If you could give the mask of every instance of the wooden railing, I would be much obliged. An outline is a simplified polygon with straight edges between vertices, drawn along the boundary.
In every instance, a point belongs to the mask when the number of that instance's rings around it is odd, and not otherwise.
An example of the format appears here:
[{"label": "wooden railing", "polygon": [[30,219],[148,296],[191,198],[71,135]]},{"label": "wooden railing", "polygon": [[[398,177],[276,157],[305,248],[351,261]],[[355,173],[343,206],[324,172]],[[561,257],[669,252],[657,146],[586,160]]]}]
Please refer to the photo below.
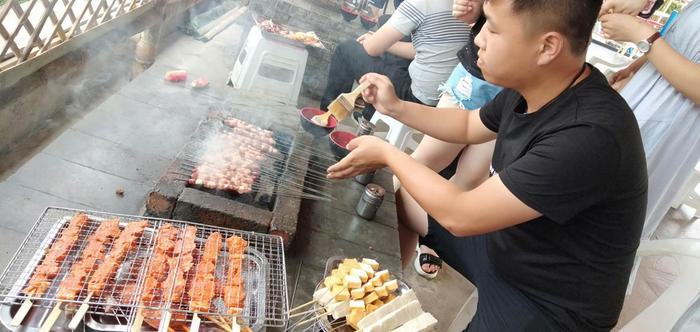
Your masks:
[{"label": "wooden railing", "polygon": [[54,49],[94,30],[126,16],[137,16],[145,12],[156,0],[30,0],[22,4],[17,0],[8,0],[0,9],[0,36],[2,40],[0,47],[0,74],[35,59]]}]

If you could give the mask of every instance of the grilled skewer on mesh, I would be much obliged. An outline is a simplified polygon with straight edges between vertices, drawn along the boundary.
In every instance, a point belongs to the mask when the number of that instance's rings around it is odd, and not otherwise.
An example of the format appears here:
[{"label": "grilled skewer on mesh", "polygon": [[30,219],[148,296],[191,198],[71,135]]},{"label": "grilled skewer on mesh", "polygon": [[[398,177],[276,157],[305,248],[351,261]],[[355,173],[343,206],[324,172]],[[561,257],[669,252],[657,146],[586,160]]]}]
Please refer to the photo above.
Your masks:
[{"label": "grilled skewer on mesh", "polygon": [[75,244],[83,227],[88,224],[88,216],[82,212],[74,216],[70,222],[67,228],[62,231],[59,239],[53,243],[46,253],[42,262],[35,270],[23,292],[30,297],[39,296],[44,294],[60,271],[63,262],[71,249]]},{"label": "grilled skewer on mesh", "polygon": [[95,232],[88,237],[88,243],[84,250],[81,259],[72,265],[68,276],[61,281],[56,297],[58,300],[69,301],[75,300],[83,288],[86,284],[91,273],[95,270],[97,262],[105,259],[105,252],[111,240],[119,236],[121,232],[119,225],[119,219],[117,218],[102,222]]}]

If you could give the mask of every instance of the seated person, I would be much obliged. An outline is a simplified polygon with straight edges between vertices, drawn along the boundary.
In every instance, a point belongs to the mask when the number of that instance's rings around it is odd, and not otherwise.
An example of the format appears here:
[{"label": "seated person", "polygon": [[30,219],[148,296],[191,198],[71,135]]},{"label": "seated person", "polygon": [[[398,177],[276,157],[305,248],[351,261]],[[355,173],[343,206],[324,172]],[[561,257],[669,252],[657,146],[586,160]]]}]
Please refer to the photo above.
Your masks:
[{"label": "seated person", "polygon": [[[328,178],[345,178],[387,166],[397,176],[405,190],[430,217],[414,224],[400,224],[399,231],[402,254],[412,257],[417,239],[432,248],[450,265],[474,283],[479,293],[478,308],[466,331],[610,331],[617,323],[643,225],[647,195],[647,177],[644,150],[639,129],[633,113],[622,97],[610,87],[604,75],[585,62],[585,53],[603,0],[487,0],[483,8],[488,21],[474,41],[479,48],[478,65],[487,81],[505,87],[490,103],[476,111],[440,110],[398,99],[389,78],[373,73],[364,76],[360,81],[371,83],[362,96],[379,111],[440,140],[462,144],[480,144],[496,139],[490,178],[473,190],[464,191],[393,146],[374,136],[360,136],[349,143],[350,155],[328,169]],[[403,256],[404,267],[411,260]]]},{"label": "seated person", "polygon": [[[454,0],[453,16],[468,23],[477,21],[472,25],[468,44],[457,54],[460,61],[447,81],[440,88],[442,95],[436,108],[458,108],[466,110],[475,110],[492,100],[501,88],[486,81],[477,65],[478,48],[473,41],[487,20],[482,13],[483,0]],[[467,146],[447,142],[425,135],[411,157],[427,166],[463,189],[470,190],[475,188],[488,178],[491,158],[495,141]],[[425,246],[420,246],[414,262],[414,267],[418,274],[428,279],[435,278],[442,265],[441,260],[433,250]],[[406,191],[400,188],[400,183],[395,181],[394,188],[397,193],[397,206],[400,218],[410,218],[414,215],[426,220],[427,214],[419,208],[413,199]],[[417,207],[417,211],[408,211]]]},{"label": "seated person", "polygon": [[[355,40],[348,41],[338,45],[332,56],[330,65],[328,83],[322,98],[320,108],[325,110],[340,94],[351,90],[354,82],[367,73],[372,72],[382,73],[392,79],[398,95],[404,99],[435,106],[439,98],[438,86],[447,79],[458,61],[456,53],[468,42],[469,26],[451,16],[452,0],[405,0],[387,22],[375,34],[366,34]],[[388,63],[381,56],[386,52],[412,61],[408,68],[394,61]],[[367,107],[365,118],[370,119],[374,111],[372,107]],[[411,42],[400,42],[402,38],[409,35],[413,38]]]}]

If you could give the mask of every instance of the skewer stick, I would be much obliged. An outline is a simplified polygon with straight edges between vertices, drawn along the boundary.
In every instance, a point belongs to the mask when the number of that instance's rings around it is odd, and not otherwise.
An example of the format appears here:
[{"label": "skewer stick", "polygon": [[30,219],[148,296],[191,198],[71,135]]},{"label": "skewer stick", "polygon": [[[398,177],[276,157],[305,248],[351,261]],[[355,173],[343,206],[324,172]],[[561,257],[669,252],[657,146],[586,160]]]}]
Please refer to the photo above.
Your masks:
[{"label": "skewer stick", "polygon": [[[293,308],[287,311],[287,314],[298,310],[304,307],[306,307],[317,302],[315,299],[312,299],[312,300],[308,302]],[[339,294],[343,291],[347,289],[347,287],[343,287],[333,294],[333,298],[334,297]]]},{"label": "skewer stick", "polygon": [[226,325],[214,318],[210,316],[204,316],[208,319],[213,322],[218,326],[225,330],[227,332],[232,332],[230,327]]},{"label": "skewer stick", "polygon": [[303,321],[295,323],[294,326],[295,327],[302,326],[311,322],[313,322],[323,317],[323,316],[327,314],[324,312],[313,317]]},{"label": "skewer stick", "polygon": [[60,307],[63,303],[62,302],[58,302],[53,308],[48,316],[42,325],[39,331],[42,332],[49,332],[57,320],[60,315],[62,311]]},{"label": "skewer stick", "polygon": [[197,313],[194,313],[192,321],[190,327],[190,332],[198,332],[201,323],[201,319],[199,317]]},{"label": "skewer stick", "polygon": [[169,327],[171,318],[172,316],[170,310],[165,310],[161,318],[160,326],[159,331],[168,331],[172,330],[175,331],[173,329]]},{"label": "skewer stick", "polygon": [[236,317],[234,315],[231,320],[231,332],[241,332],[241,328],[237,321]]},{"label": "skewer stick", "polygon": [[296,317],[307,315],[311,313],[317,312],[319,310],[318,308],[314,308],[306,311],[299,312],[289,316],[290,319]]},{"label": "skewer stick", "polygon": [[32,307],[33,305],[32,301],[28,298],[26,299],[25,299],[20,308],[15,315],[12,320],[11,323],[12,326],[17,326],[21,325],[22,322],[29,311]]},{"label": "skewer stick", "polygon": [[140,332],[141,330],[144,318],[143,313],[143,308],[139,307],[131,330],[133,332]]},{"label": "skewer stick", "polygon": [[88,303],[93,295],[93,292],[89,292],[87,296],[83,301],[83,302],[71,320],[68,326],[71,330],[75,330],[84,316],[87,311],[89,307]]},{"label": "skewer stick", "polygon": [[190,332],[199,332],[199,325],[202,324],[202,319],[199,318],[199,314],[198,316],[196,312],[193,317],[192,315],[192,324],[190,324]]},{"label": "skewer stick", "polygon": [[316,300],[312,300],[308,302],[300,305],[291,309],[287,311],[287,315],[288,314],[292,312],[296,311],[300,309],[308,306],[312,304],[316,303]]}]

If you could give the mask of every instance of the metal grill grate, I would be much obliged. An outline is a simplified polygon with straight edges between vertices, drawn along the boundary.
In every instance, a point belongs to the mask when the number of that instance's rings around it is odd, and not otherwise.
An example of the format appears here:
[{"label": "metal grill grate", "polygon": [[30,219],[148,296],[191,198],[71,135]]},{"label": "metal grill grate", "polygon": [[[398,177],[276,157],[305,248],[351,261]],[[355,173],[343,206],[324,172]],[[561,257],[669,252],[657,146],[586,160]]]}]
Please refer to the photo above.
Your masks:
[{"label": "metal grill grate", "polygon": [[[148,225],[141,236],[130,249],[115,275],[106,285],[101,294],[93,294],[89,301],[88,313],[118,317],[120,322],[131,322],[138,306],[145,307],[164,313],[171,312],[173,321],[187,321],[191,320],[187,291],[191,284],[174,297],[174,286],[164,290],[160,300],[144,304],[139,300],[148,266],[153,256],[153,251],[159,229],[167,223],[175,227],[180,238],[187,226],[197,227],[195,242],[196,251],[202,251],[207,237],[214,232],[220,232],[224,240],[233,235],[241,237],[249,243],[242,262],[242,272],[246,297],[243,310],[235,316],[249,326],[283,326],[287,319],[287,291],[284,250],[281,237],[179,221],[50,207],[40,217],[0,277],[0,298],[3,305],[17,305],[29,297],[21,292],[44,257],[45,252],[67,227],[75,213],[85,212],[90,220],[81,230],[77,240],[62,263],[60,271],[44,294],[30,298],[36,307],[50,308],[58,303],[55,297],[59,284],[69,273],[71,265],[80,259],[88,238],[103,220],[119,218],[122,231],[128,223],[144,220],[148,221]],[[225,285],[228,257],[226,244],[223,240],[216,268],[217,284]],[[208,313],[231,318],[218,291]],[[62,302],[68,308],[75,308],[89,295],[86,284],[75,300]],[[185,276],[186,281],[193,280],[195,268],[193,266]],[[179,268],[181,244],[175,251],[178,263],[174,268]],[[112,243],[108,243],[105,253],[110,253]],[[195,267],[199,260],[195,257],[194,261]],[[171,300],[179,297],[179,301]]]}]

